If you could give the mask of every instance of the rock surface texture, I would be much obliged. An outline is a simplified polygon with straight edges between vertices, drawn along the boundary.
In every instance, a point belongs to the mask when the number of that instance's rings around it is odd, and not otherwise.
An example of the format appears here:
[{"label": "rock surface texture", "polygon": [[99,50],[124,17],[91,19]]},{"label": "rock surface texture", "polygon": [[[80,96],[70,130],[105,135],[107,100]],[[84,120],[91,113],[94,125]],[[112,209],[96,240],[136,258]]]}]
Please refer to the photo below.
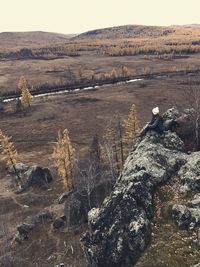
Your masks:
[{"label": "rock surface texture", "polygon": [[92,209],[89,213],[89,220],[91,231],[86,233],[83,237],[81,241],[83,245],[87,259],[88,266],[93,267],[128,267],[134,264],[148,245],[151,237],[150,222],[154,212],[153,207],[153,194],[157,186],[165,182],[173,175],[178,172],[181,167],[187,162],[187,155],[185,151],[184,145],[180,138],[174,133],[169,131],[162,135],[159,135],[153,132],[148,132],[142,140],[138,139],[134,147],[130,153],[125,163],[123,170],[116,183],[110,196],[105,199],[100,209]]},{"label": "rock surface texture", "polygon": [[186,151],[183,141],[187,137],[193,135],[190,112],[181,113],[173,107],[167,111],[163,116],[165,125],[168,130],[164,134],[159,135],[150,130],[142,139],[138,138],[124,165],[123,169],[109,197],[106,198],[100,208],[94,208],[89,211],[88,218],[90,229],[81,239],[89,267],[126,267],[133,266],[149,244],[151,237],[150,221],[154,214],[153,195],[159,185],[163,184],[169,179],[175,175],[180,176],[181,190],[184,194],[193,192],[195,198],[185,205],[174,205],[172,209],[172,216],[180,228],[191,230],[195,227],[200,224],[200,196],[198,193],[200,190],[200,152],[191,153]]}]

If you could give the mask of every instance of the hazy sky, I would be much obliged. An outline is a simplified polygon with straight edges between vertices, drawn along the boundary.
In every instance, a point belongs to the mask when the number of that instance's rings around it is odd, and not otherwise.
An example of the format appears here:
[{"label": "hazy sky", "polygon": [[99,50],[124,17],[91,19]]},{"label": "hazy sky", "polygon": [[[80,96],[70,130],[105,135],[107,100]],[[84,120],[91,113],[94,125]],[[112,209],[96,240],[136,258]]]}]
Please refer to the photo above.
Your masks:
[{"label": "hazy sky", "polygon": [[131,24],[156,25],[190,24],[196,23],[200,23],[200,0],[0,0],[0,32],[7,31],[32,31],[36,30],[65,33],[78,33],[94,29],[112,26]]}]

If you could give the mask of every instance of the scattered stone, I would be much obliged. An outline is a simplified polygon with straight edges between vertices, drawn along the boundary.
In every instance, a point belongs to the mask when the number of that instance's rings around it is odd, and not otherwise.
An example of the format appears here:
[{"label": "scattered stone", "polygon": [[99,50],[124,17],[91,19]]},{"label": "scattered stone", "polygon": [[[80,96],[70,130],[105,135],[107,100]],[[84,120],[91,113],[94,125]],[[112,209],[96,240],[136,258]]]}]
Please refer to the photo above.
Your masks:
[{"label": "scattered stone", "polygon": [[184,205],[179,205],[175,204],[177,205],[173,205],[172,210],[172,217],[176,222],[179,228],[183,230],[189,229],[188,228],[190,224],[191,218],[191,213],[189,209]]},{"label": "scattered stone", "polygon": [[14,240],[20,244],[25,240],[28,239],[28,235],[31,230],[37,226],[44,222],[44,220],[51,222],[52,222],[53,218],[53,214],[51,212],[47,211],[45,211],[38,213],[36,216],[32,217],[28,217],[27,220],[30,223],[23,223],[17,227],[17,232],[14,237]]},{"label": "scattered stone", "polygon": [[[27,171],[29,168],[29,166],[23,163],[16,163],[15,167],[16,169],[19,173],[23,173]],[[15,172],[13,167],[10,167],[8,170],[9,173],[14,174],[15,174]]]},{"label": "scattered stone", "polygon": [[34,219],[35,223],[44,222],[42,221],[46,220],[51,222],[53,219],[53,214],[51,212],[47,211],[43,211],[43,212],[38,213],[35,217]]},{"label": "scattered stone", "polygon": [[19,231],[15,234],[14,239],[17,243],[21,244],[23,241],[28,239],[28,233],[36,226],[33,224],[24,223],[20,225],[17,227],[17,231]]},{"label": "scattered stone", "polygon": [[20,235],[27,234],[33,229],[35,225],[34,224],[30,224],[24,223],[20,225],[17,227],[17,229]]},{"label": "scattered stone", "polygon": [[62,216],[60,217],[55,219],[53,223],[53,228],[55,229],[59,229],[60,228],[65,224],[66,220],[66,216]]}]

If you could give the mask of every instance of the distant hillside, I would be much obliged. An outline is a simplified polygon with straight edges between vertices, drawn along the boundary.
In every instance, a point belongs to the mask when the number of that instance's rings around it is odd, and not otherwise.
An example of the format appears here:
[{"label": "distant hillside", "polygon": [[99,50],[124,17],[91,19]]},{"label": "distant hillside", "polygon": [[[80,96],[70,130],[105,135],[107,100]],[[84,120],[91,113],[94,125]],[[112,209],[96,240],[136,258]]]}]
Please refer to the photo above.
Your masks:
[{"label": "distant hillside", "polygon": [[7,48],[10,47],[18,46],[27,47],[32,47],[38,45],[42,45],[58,43],[65,42],[69,40],[70,38],[74,36],[75,35],[70,34],[66,35],[65,34],[53,33],[38,31],[34,31],[32,32],[4,32],[0,33],[0,47],[6,46]]},{"label": "distant hillside", "polygon": [[93,38],[102,39],[109,38],[107,39],[124,38],[147,37],[155,37],[164,36],[172,34],[176,31],[173,27],[167,27],[151,26],[131,25],[127,25],[123,26],[111,27],[108,28],[92,30],[81,34],[76,36],[74,39],[78,39]]}]

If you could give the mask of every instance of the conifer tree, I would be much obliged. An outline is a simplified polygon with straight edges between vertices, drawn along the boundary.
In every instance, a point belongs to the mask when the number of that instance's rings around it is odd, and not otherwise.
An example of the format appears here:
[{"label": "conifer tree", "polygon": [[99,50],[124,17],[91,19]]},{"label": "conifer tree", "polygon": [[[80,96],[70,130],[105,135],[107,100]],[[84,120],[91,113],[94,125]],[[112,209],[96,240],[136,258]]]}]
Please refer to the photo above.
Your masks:
[{"label": "conifer tree", "polygon": [[124,122],[123,124],[124,128],[124,142],[126,145],[128,149],[130,149],[136,138],[140,131],[138,124],[137,114],[136,112],[136,108],[134,104],[133,104],[130,109],[130,111],[128,115],[128,117]]},{"label": "conifer tree", "polygon": [[121,69],[121,74],[123,78],[125,78],[131,75],[130,74],[130,73],[127,67],[125,66],[124,65]]},{"label": "conifer tree", "polygon": [[14,171],[17,177],[19,183],[20,182],[21,184],[21,178],[16,168],[16,166],[18,155],[17,151],[14,146],[14,144],[10,141],[11,139],[11,137],[9,137],[3,134],[3,133],[0,129],[0,136],[1,154],[3,155],[3,159],[6,161],[6,165],[9,167],[13,168]]},{"label": "conifer tree", "polygon": [[72,178],[74,163],[74,148],[73,148],[69,137],[69,133],[67,129],[65,129],[62,134],[59,131],[57,141],[53,148],[53,152],[52,157],[54,159],[55,165],[58,171],[59,176],[63,179],[64,186],[69,189],[69,190],[74,188]]},{"label": "conifer tree", "polygon": [[81,67],[78,69],[77,76],[78,74],[78,78],[81,82],[83,78],[83,71]]},{"label": "conifer tree", "polygon": [[113,80],[117,79],[118,75],[116,70],[114,67],[112,71],[111,70],[110,78]]},{"label": "conifer tree", "polygon": [[21,101],[24,107],[28,107],[26,106],[30,107],[31,99],[32,101],[32,96],[27,86],[27,82],[25,77],[23,76],[21,76],[18,83],[18,87],[21,91]]}]

